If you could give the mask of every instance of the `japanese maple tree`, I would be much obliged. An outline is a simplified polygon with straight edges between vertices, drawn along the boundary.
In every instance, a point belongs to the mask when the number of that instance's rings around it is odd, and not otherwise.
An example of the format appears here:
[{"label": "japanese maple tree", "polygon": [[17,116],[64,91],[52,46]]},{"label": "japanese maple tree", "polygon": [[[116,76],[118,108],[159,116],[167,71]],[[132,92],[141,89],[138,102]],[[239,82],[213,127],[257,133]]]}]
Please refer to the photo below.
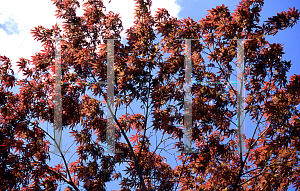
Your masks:
[{"label": "japanese maple tree", "polygon": [[[283,48],[281,44],[267,42],[266,37],[294,26],[299,18],[299,11],[294,8],[277,14],[260,25],[259,20],[264,0],[242,0],[232,14],[224,4],[211,9],[203,20],[196,22],[190,18],[179,20],[171,16],[166,9],[157,9],[154,17],[150,15],[151,0],[136,0],[135,19],[134,25],[126,31],[128,41],[125,45],[120,42],[120,34],[123,29],[119,15],[112,12],[104,14],[105,6],[101,0],[84,0],[85,13],[82,17],[76,16],[76,8],[80,6],[78,0],[52,0],[57,7],[57,17],[65,20],[62,28],[55,24],[50,30],[40,25],[31,31],[35,39],[43,43],[44,50],[32,56],[32,60],[22,58],[18,61],[19,71],[25,75],[24,79],[16,80],[10,59],[1,55],[0,122],[0,186],[2,190],[56,190],[60,181],[68,184],[67,190],[105,190],[107,181],[119,180],[122,190],[285,190],[293,184],[297,190],[300,188],[299,169],[300,129],[299,109],[300,99],[300,75],[295,74],[287,80],[287,73],[291,66],[291,62],[282,60]],[[114,116],[116,126],[115,141],[116,154],[105,154],[106,126],[105,106],[102,101],[86,94],[90,90],[94,96],[103,96],[107,102],[106,85],[97,83],[72,85],[68,84],[61,84],[62,100],[62,126],[65,131],[69,131],[77,146],[76,153],[78,160],[69,163],[62,151],[59,153],[64,163],[51,166],[49,162],[51,158],[50,147],[56,140],[41,127],[41,122],[54,123],[55,63],[55,45],[54,38],[61,35],[62,81],[105,81],[107,77],[107,40],[100,39],[115,39],[114,44],[115,102],[116,111],[126,108],[126,115]],[[171,152],[184,151],[183,137],[184,133],[184,96],[185,70],[184,63],[185,41],[177,39],[201,39],[191,41],[192,77],[196,82],[211,82],[229,81],[237,64],[234,60],[237,56],[237,39],[244,39],[244,70],[245,86],[247,91],[245,111],[256,124],[253,136],[246,138],[246,153],[237,153],[237,142],[234,118],[238,112],[236,108],[238,92],[234,85],[195,83],[192,87],[192,142],[196,152],[182,152],[177,159],[177,166],[173,169],[164,156],[160,155],[160,150],[168,150],[160,146],[167,140],[175,140]],[[150,140],[154,132],[158,132],[168,137],[155,146]],[[131,112],[130,107],[138,102],[144,111],[140,113]],[[19,93],[13,93],[10,89],[19,86]],[[121,163],[126,163],[126,169],[116,168]],[[120,170],[126,171],[126,176],[121,175]],[[169,55],[165,60],[163,56],[166,51]],[[154,42],[161,35],[161,42]],[[215,67],[218,71],[212,71],[210,67]]]}]

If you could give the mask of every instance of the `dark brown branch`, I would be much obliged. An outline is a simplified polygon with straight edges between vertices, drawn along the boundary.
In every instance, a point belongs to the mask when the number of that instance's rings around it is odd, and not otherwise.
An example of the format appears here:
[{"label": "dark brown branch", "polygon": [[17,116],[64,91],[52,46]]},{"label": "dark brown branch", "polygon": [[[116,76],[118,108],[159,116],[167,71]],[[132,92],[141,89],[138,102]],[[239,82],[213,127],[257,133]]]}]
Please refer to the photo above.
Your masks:
[{"label": "dark brown branch", "polygon": [[[68,165],[62,152],[59,146],[54,138],[48,133],[41,128],[39,127],[42,131],[48,135],[54,142],[57,147],[58,147],[59,151],[64,163],[65,167],[67,171],[68,177],[69,175],[69,180],[67,180],[67,184],[68,183],[73,187],[73,184],[76,188],[76,189],[74,188],[76,190],[80,191],[78,189],[73,182],[72,179],[68,166]],[[67,179],[64,177],[63,177],[63,178]]]},{"label": "dark brown branch", "polygon": [[[142,174],[142,172],[139,165],[136,157],[132,146],[130,141],[127,136],[124,130],[121,125],[117,119],[115,115],[113,116],[115,121],[119,127],[121,131],[121,132],[125,139],[129,147],[131,155],[132,155],[136,168],[140,181],[141,186],[144,191],[148,190],[146,188]],[[109,104],[107,104],[108,107],[110,113],[113,113]],[[91,71],[92,76],[95,82],[96,80],[95,78]],[[102,95],[104,95],[103,91],[102,92],[102,88],[101,90],[100,88]],[[104,98],[106,102],[107,103],[107,98],[105,98],[105,95]]]}]

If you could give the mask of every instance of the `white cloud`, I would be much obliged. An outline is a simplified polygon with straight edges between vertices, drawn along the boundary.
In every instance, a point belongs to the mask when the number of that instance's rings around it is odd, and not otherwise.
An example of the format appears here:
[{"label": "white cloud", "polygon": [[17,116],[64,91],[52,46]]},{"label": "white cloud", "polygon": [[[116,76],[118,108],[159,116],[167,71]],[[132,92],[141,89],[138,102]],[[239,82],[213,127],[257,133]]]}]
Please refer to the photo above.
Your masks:
[{"label": "white cloud", "polygon": [[[17,0],[13,0],[11,1],[2,1],[0,9],[0,25],[11,19],[15,21],[18,25],[19,33],[17,34],[8,35],[3,29],[0,29],[0,42],[1,40],[0,49],[0,54],[9,57],[12,61],[13,65],[13,69],[17,72],[16,62],[22,57],[29,59],[36,53],[34,52],[39,52],[42,48],[42,44],[33,38],[30,30],[39,25],[41,25],[47,28],[51,28],[56,23],[63,23],[56,19],[54,15],[56,8],[50,0],[29,0],[25,1]],[[20,73],[18,77],[22,77]]]},{"label": "white cloud", "polygon": [[[56,11],[55,13],[56,7],[51,0],[12,0],[1,2],[0,11],[0,25],[10,20],[15,21],[18,27],[19,33],[9,35],[2,29],[0,29],[0,55],[5,55],[11,59],[13,64],[13,69],[17,72],[16,62],[22,57],[31,60],[31,56],[43,49],[42,44],[33,38],[30,30],[39,25],[41,25],[47,28],[51,28],[57,22],[62,28],[62,20],[55,17]],[[125,39],[125,31],[133,25],[135,2],[134,0],[112,0],[109,5],[107,0],[103,0],[104,4],[107,8],[107,12],[112,11],[116,13],[119,13],[123,23],[124,30],[121,34],[123,39]],[[175,0],[153,0],[151,10],[153,17],[157,8],[166,8],[172,16],[177,17],[180,10],[180,7],[176,4]],[[79,0],[81,7],[77,11],[78,17],[83,15],[83,6],[82,0]],[[22,78],[22,76],[19,72],[19,77]]]},{"label": "white cloud", "polygon": [[176,0],[163,0],[165,1],[157,0],[153,0],[152,4],[151,11],[155,11],[151,13],[154,17],[154,12],[159,8],[166,8],[171,16],[176,17],[178,17],[178,14],[181,9],[179,5],[176,2]]},{"label": "white cloud", "polygon": [[[124,29],[121,34],[122,39],[125,39],[125,34],[126,30],[130,28],[134,23],[134,17],[135,1],[133,0],[112,0],[110,4],[109,4],[105,1],[104,0],[104,5],[106,6],[108,11],[112,11],[116,13],[120,13],[120,15]],[[178,17],[178,14],[180,10],[180,6],[174,2],[177,0],[152,0],[151,13],[153,17],[158,8],[165,8],[169,11],[170,15],[174,17]]]}]

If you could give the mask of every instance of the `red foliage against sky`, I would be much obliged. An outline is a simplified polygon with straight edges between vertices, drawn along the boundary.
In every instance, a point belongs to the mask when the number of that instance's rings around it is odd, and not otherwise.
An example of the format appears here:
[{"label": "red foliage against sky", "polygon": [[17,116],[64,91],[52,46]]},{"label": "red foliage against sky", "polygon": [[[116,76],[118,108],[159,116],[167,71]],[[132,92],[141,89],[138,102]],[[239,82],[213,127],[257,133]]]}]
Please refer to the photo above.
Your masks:
[{"label": "red foliage against sky", "polygon": [[[284,53],[282,45],[266,41],[265,37],[294,26],[299,18],[299,11],[294,8],[271,17],[262,25],[258,25],[263,4],[262,0],[242,0],[232,14],[224,4],[211,9],[203,20],[196,22],[190,18],[179,20],[170,16],[166,9],[159,9],[154,17],[150,16],[149,8],[151,1],[136,0],[135,23],[127,32],[127,45],[120,44],[120,40],[115,40],[114,56],[116,111],[122,106],[127,108],[136,100],[141,101],[141,106],[146,112],[116,116],[116,151],[123,151],[110,156],[103,153],[106,134],[105,106],[101,101],[84,94],[88,89],[96,96],[107,96],[105,84],[80,85],[74,86],[62,84],[63,129],[69,129],[77,145],[76,154],[79,160],[68,162],[62,154],[63,163],[51,167],[49,148],[53,138],[41,128],[40,121],[54,123],[54,77],[55,46],[53,40],[56,35],[61,34],[62,81],[105,81],[106,75],[107,44],[100,44],[101,39],[120,39],[122,23],[118,14],[113,13],[103,14],[104,6],[100,0],[89,0],[84,2],[85,10],[83,17],[76,16],[76,8],[80,4],[75,0],[52,0],[57,7],[57,17],[65,20],[62,30],[57,24],[50,29],[39,26],[31,30],[35,40],[41,41],[45,49],[31,57],[32,68],[28,67],[29,60],[21,58],[17,65],[26,77],[20,81],[15,78],[9,57],[1,56],[0,117],[0,189],[5,190],[56,190],[59,182],[65,182],[70,186],[65,190],[105,190],[107,182],[118,179],[123,190],[234,190],[286,190],[291,184],[300,189],[298,153],[300,146],[299,138],[300,126],[299,116],[300,88],[300,75],[293,75],[290,79],[286,77],[292,63],[281,59]],[[192,140],[198,153],[182,153],[178,158],[178,165],[173,169],[160,154],[158,146],[154,149],[150,148],[150,132],[158,131],[176,141],[173,151],[183,151],[183,128],[178,126],[183,123],[184,91],[184,42],[177,39],[201,39],[192,41],[192,74],[197,82],[228,80],[234,72],[232,64],[237,55],[237,43],[235,39],[245,39],[245,64],[246,112],[256,124],[254,137],[246,139],[246,149],[252,152],[242,154],[231,152],[237,150],[236,131],[229,127],[235,124],[233,119],[236,115],[237,93],[233,86],[226,87],[221,84],[194,84],[192,90],[193,99],[192,108],[193,127],[192,132]],[[121,163],[126,163],[126,177],[122,176],[116,166]],[[161,51],[170,53],[167,59],[163,59]],[[20,86],[18,93],[13,93],[10,88]],[[159,44],[154,41],[159,34],[163,38]],[[208,66],[215,66],[220,71],[212,72]],[[73,127],[79,124],[83,127],[79,130]],[[158,67],[158,74],[150,73]],[[212,99],[215,104],[208,104]]]}]

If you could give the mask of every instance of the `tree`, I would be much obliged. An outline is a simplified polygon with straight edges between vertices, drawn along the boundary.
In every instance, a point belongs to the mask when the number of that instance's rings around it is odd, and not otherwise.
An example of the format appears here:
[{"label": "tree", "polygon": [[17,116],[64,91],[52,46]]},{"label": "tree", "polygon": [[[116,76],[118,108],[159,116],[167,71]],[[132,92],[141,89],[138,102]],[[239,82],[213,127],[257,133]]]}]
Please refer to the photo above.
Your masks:
[{"label": "tree", "polygon": [[[1,170],[0,185],[3,190],[24,190],[35,189],[56,190],[59,182],[63,181],[70,186],[65,190],[105,190],[105,184],[113,179],[121,179],[122,190],[175,190],[179,188],[183,190],[286,190],[291,184],[300,189],[299,146],[300,123],[299,118],[300,76],[295,74],[288,81],[286,75],[292,62],[282,60],[283,48],[281,44],[270,44],[265,38],[289,27],[293,27],[299,18],[299,12],[294,8],[271,17],[260,27],[258,23],[263,4],[263,0],[242,0],[233,13],[224,5],[211,9],[205,18],[197,22],[189,18],[181,20],[171,17],[166,9],[159,9],[154,18],[150,14],[151,1],[136,0],[135,24],[127,32],[127,45],[120,44],[120,40],[114,41],[115,101],[116,111],[125,105],[126,115],[114,116],[116,125],[115,142],[115,149],[122,152],[105,156],[103,143],[106,143],[106,119],[104,115],[105,108],[101,101],[86,95],[85,91],[92,91],[95,96],[103,96],[108,101],[105,84],[81,84],[74,86],[67,84],[61,85],[63,115],[62,128],[70,130],[78,147],[76,152],[79,160],[68,163],[62,152],[59,153],[64,162],[50,167],[49,138],[55,143],[55,139],[39,125],[42,120],[54,124],[54,81],[55,47],[53,39],[58,35],[62,35],[62,81],[105,81],[108,76],[106,70],[107,43],[101,44],[101,39],[120,39],[122,23],[118,15],[111,12],[105,15],[103,2],[98,0],[84,2],[85,12],[83,17],[76,16],[76,8],[80,4],[75,0],[52,0],[57,7],[57,17],[65,20],[63,31],[56,25],[49,29],[39,26],[32,30],[33,36],[44,44],[45,50],[32,56],[33,69],[28,67],[30,60],[21,57],[18,66],[25,76],[24,80],[17,80],[11,67],[10,59],[1,55],[1,90],[0,95],[1,137],[0,141]],[[185,152],[180,154],[177,167],[172,168],[159,153],[160,145],[168,139],[178,140],[172,150],[183,151],[183,121],[185,71],[184,64],[184,42],[176,39],[202,39],[202,41],[191,40],[192,78],[198,82],[229,80],[233,73],[234,59],[237,55],[237,41],[231,39],[244,39],[244,74],[247,93],[245,110],[257,124],[252,138],[245,139],[247,153],[235,153],[237,146],[236,131],[229,127],[235,124],[232,119],[238,112],[236,108],[238,92],[230,83],[227,89],[222,83],[206,84],[192,84],[192,116],[193,122],[191,139],[197,152]],[[161,140],[153,151],[150,147],[151,132],[159,132],[170,137]],[[130,114],[127,110],[137,99],[145,113]],[[126,172],[129,177],[122,177],[115,165],[126,162]],[[20,92],[15,94],[8,89],[20,85]],[[161,50],[171,54],[167,59],[163,60]],[[208,67],[216,66],[219,72],[212,72]],[[161,43],[154,43],[159,34],[162,38]],[[79,124],[83,127],[79,130],[73,128]],[[157,75],[152,71],[158,69]],[[97,138],[93,139],[93,132]],[[122,136],[126,142],[121,141]]]}]

